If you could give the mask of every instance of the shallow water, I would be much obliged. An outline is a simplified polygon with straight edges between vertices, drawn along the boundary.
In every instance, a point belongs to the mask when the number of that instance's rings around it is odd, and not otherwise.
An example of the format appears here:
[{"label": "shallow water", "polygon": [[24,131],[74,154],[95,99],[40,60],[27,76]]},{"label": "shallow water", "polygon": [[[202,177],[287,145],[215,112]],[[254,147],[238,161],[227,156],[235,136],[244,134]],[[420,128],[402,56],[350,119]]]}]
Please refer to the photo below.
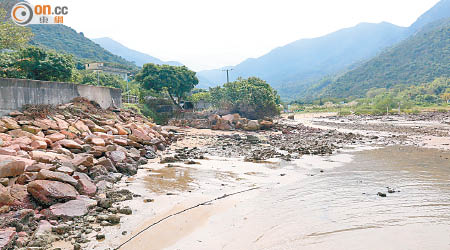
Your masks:
[{"label": "shallow water", "polygon": [[[354,160],[339,167],[328,168],[324,165],[316,165],[312,168],[300,164],[296,166],[298,173],[307,176],[289,184],[280,186],[268,185],[255,196],[245,197],[232,208],[223,213],[211,217],[207,225],[182,239],[167,249],[450,249],[450,153],[436,150],[395,146],[352,153]],[[388,193],[387,186],[400,192]],[[387,197],[378,197],[377,192],[386,193]],[[325,169],[322,174],[317,169]]]}]

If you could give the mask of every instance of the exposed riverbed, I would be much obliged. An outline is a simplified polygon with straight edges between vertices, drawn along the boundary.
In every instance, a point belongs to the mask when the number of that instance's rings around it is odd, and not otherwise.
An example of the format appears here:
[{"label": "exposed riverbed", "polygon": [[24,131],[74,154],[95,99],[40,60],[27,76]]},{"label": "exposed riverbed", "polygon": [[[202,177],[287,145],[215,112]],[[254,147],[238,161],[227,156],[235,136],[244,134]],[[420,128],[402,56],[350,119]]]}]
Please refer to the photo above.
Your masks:
[{"label": "exposed riverbed", "polygon": [[[291,161],[275,158],[250,162],[244,161],[244,157],[205,155],[205,159],[196,159],[192,162],[180,162],[161,164],[156,161],[145,166],[136,176],[120,185],[142,196],[124,204],[133,207],[133,215],[125,217],[121,224],[107,232],[105,241],[92,243],[90,248],[150,249],[450,249],[450,151],[417,147],[405,140],[401,140],[403,145],[384,145],[393,143],[390,138],[387,144],[379,140],[368,146],[366,142],[337,149],[334,154],[325,156],[304,155]],[[178,147],[191,146],[208,147],[212,142],[196,129],[195,136],[179,142]],[[233,194],[242,191],[246,192],[224,197],[223,194]],[[388,130],[385,137],[392,138]],[[384,193],[386,197],[379,196],[378,192]],[[214,201],[198,206],[208,200]]]}]

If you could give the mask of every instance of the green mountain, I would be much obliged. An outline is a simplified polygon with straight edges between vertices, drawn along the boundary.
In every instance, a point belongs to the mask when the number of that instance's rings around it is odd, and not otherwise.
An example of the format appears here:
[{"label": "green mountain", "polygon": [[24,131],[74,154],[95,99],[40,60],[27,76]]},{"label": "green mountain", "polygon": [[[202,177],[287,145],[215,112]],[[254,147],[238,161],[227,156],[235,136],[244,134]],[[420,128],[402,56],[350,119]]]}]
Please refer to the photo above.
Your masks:
[{"label": "green mountain", "polygon": [[[275,49],[263,56],[255,59],[249,59],[237,65],[232,67],[231,77],[232,81],[237,77],[257,76],[266,80],[276,89],[284,99],[302,98],[307,97],[311,98],[318,94],[321,89],[329,85],[336,76],[359,67],[366,61],[414,34],[430,23],[445,17],[450,17],[450,0],[441,0],[432,8],[419,17],[415,23],[408,28],[400,27],[385,22],[376,24],[363,23],[351,28],[343,29],[322,37],[310,39],[303,39]],[[220,69],[203,71],[197,73],[201,77],[199,86],[204,88],[218,85],[224,83],[226,79],[225,73]]]},{"label": "green mountain", "polygon": [[[408,34],[407,29],[385,22],[377,24],[362,23],[354,27],[343,29],[325,36],[311,39],[302,39],[281,47],[275,49],[267,54],[255,59],[249,59],[231,68],[235,69],[231,73],[231,81],[240,76],[245,77],[252,76],[256,76],[265,80],[278,90],[283,97],[289,97],[296,92],[300,92],[305,86],[314,82],[329,74],[334,74],[363,59],[369,58],[375,55],[383,49],[405,38]],[[215,70],[201,71],[197,74],[210,82],[200,82],[200,87],[208,87],[222,84],[226,79],[224,72],[219,69]]]},{"label": "green mountain", "polygon": [[31,25],[29,26],[34,34],[34,36],[30,42],[33,45],[47,48],[55,50],[59,52],[67,53],[71,54],[80,59],[84,59],[87,61],[96,61],[120,64],[127,67],[136,67],[133,63],[128,61],[121,57],[113,54],[84,36],[83,33],[78,33],[73,29],[64,25]]},{"label": "green mountain", "polygon": [[180,66],[184,65],[175,61],[163,61],[159,59],[144,53],[134,50],[130,49],[116,41],[112,39],[107,37],[102,37],[104,38],[91,39],[96,43],[113,54],[118,55],[124,58],[129,61],[134,62],[138,66],[142,67],[146,63],[162,64],[166,64],[174,66]]},{"label": "green mountain", "polygon": [[360,97],[364,96],[367,91],[373,88],[391,88],[400,85],[417,85],[423,83],[430,82],[439,77],[450,77],[450,17],[427,25],[408,39],[389,49],[358,67],[344,74],[333,81],[325,81],[320,84],[314,85],[309,91],[309,96],[336,97],[347,97],[351,96]]}]

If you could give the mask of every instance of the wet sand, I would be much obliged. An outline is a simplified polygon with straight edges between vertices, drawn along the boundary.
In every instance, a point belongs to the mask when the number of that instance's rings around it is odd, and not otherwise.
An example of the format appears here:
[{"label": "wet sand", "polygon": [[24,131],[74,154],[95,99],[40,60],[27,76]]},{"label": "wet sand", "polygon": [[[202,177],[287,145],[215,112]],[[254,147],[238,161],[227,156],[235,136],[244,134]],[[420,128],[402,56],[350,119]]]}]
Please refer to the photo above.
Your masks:
[{"label": "wet sand", "polygon": [[[114,248],[129,240],[121,249],[450,249],[450,152],[409,146],[367,147],[356,146],[342,150],[332,156],[313,156],[305,155],[300,159],[288,162],[280,159],[270,159],[259,163],[247,162],[242,158],[208,156],[208,160],[194,160],[200,163],[192,165],[177,162],[170,165],[154,162],[147,165],[131,180],[121,185],[142,197],[136,200],[123,202],[133,208],[133,215],[125,217],[121,224],[106,231],[106,241],[93,243],[90,248],[101,249]],[[202,136],[206,131],[192,129],[194,136],[178,142],[172,147],[201,147],[208,144]],[[174,215],[187,208],[211,199],[252,187],[259,187],[259,189],[229,197]],[[137,235],[143,229],[163,218],[175,215],[167,219]],[[300,120],[308,125],[321,126],[313,124],[312,119],[318,119],[313,117]],[[448,137],[441,137],[437,144],[445,144]],[[379,131],[362,131],[360,132],[381,135]],[[386,186],[401,192],[388,193]],[[378,197],[377,192],[386,193],[387,197]],[[427,138],[430,146],[436,138]],[[156,202],[143,202],[150,197]],[[207,130],[206,133],[213,134],[217,131]],[[118,236],[122,231],[127,231],[123,236]],[[391,132],[386,132],[386,136],[391,136]]]},{"label": "wet sand", "polygon": [[[183,238],[166,249],[448,249],[450,245],[450,186],[448,182],[450,175],[450,153],[436,150],[407,147],[387,147],[389,148],[371,150],[354,153],[354,160],[340,167],[336,167],[285,186],[277,187],[267,187],[254,197],[242,197],[235,207],[210,218],[207,224],[187,237]],[[387,197],[378,197],[377,192],[386,192]],[[388,186],[399,192],[387,193]]]}]

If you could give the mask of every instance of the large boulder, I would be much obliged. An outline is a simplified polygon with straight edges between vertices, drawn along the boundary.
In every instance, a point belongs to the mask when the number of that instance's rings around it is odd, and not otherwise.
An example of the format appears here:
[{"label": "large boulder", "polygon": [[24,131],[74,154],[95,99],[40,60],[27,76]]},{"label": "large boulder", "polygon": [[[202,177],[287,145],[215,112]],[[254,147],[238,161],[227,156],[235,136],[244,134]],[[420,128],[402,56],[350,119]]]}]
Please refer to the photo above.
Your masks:
[{"label": "large boulder", "polygon": [[69,159],[68,156],[51,152],[39,151],[34,151],[30,152],[30,157],[34,160],[38,162],[47,163],[51,163],[55,161],[56,160],[67,160]]},{"label": "large boulder", "polygon": [[18,125],[18,123],[14,120],[12,118],[6,117],[4,117],[1,119],[5,127],[10,130],[20,129],[20,125]]},{"label": "large boulder", "polygon": [[231,122],[222,118],[218,118],[216,122],[216,124],[211,127],[214,130],[233,130],[234,128]]},{"label": "large boulder", "polygon": [[90,154],[77,154],[73,160],[71,161],[73,165],[77,167],[79,166],[92,167],[94,164],[94,157]]},{"label": "large boulder", "polygon": [[11,205],[14,200],[14,199],[10,194],[9,190],[2,185],[0,183],[0,207],[6,205]]},{"label": "large boulder", "polygon": [[249,120],[247,124],[245,126],[244,124],[244,129],[248,131],[255,131],[260,129],[260,126],[257,120]]},{"label": "large boulder", "polygon": [[49,139],[53,142],[55,142],[65,139],[65,135],[61,133],[54,133],[49,135],[48,135],[45,137]]},{"label": "large boulder", "polygon": [[0,178],[7,177],[13,177],[21,175],[24,171],[26,164],[25,162],[15,158],[10,157],[12,158],[9,160],[1,160],[0,158]]},{"label": "large boulder", "polygon": [[65,173],[52,171],[44,169],[43,169],[39,171],[36,178],[38,180],[51,180],[63,182],[71,184],[72,186],[76,186],[78,183],[78,181],[76,180],[71,176]]},{"label": "large boulder", "polygon": [[58,141],[59,144],[66,148],[71,149],[80,149],[81,151],[82,147],[79,143],[78,143],[72,140],[67,139],[63,139],[63,140]]},{"label": "large boulder", "polygon": [[35,134],[40,133],[38,132],[42,131],[42,128],[30,125],[23,125],[22,128],[22,130],[26,131],[30,133]]},{"label": "large boulder", "polygon": [[83,173],[77,172],[76,171],[73,175],[73,178],[77,180],[78,183],[77,183],[76,187],[80,194],[85,195],[92,196],[96,194],[97,188],[95,184],[92,181],[89,176]]},{"label": "large boulder", "polygon": [[50,217],[76,217],[83,216],[87,214],[90,208],[97,206],[97,201],[90,198],[86,196],[78,196],[76,199],[68,201],[64,203],[60,203],[50,206],[48,211],[44,213]]},{"label": "large boulder", "polygon": [[17,151],[11,147],[3,147],[5,148],[0,148],[0,155],[6,155],[15,156],[17,155]]},{"label": "large boulder", "polygon": [[119,163],[124,161],[126,158],[126,154],[124,152],[116,150],[117,151],[108,152],[107,154],[110,159],[115,163]]},{"label": "large boulder", "polygon": [[78,193],[72,185],[56,181],[46,180],[36,180],[29,183],[27,187],[28,192],[40,203],[46,205],[52,205],[57,203],[76,199]]},{"label": "large boulder", "polygon": [[7,228],[5,229],[1,229],[0,232],[0,249],[13,249],[15,244],[14,243],[17,238],[17,234],[15,230],[15,228]]}]

